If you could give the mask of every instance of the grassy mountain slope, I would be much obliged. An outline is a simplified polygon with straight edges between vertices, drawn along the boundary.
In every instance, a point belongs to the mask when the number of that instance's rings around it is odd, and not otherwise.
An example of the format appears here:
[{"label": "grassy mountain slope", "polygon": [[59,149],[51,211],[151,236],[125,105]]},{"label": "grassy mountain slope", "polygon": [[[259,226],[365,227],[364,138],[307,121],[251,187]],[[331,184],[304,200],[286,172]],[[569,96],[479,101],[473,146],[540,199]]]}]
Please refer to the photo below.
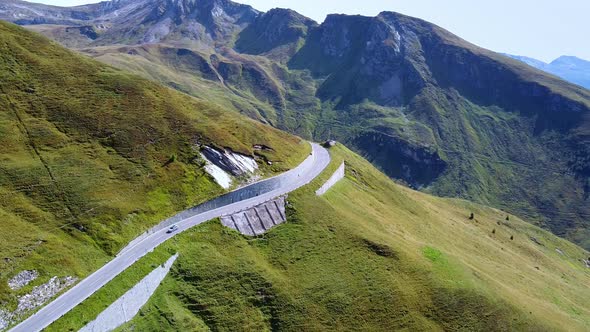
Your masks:
[{"label": "grassy mountain slope", "polygon": [[[199,157],[197,143],[225,147],[241,153],[273,161],[273,166],[260,165],[267,175],[295,166],[306,157],[309,147],[298,138],[212,105],[73,53],[44,38],[11,24],[0,22],[0,215],[2,230],[0,234],[0,304],[11,309],[17,295],[22,294],[53,276],[84,276],[103,264],[127,242],[155,223],[183,209],[222,193],[222,189],[202,170],[203,162]],[[8,290],[6,280],[23,269],[36,269],[42,276],[32,284],[17,292]],[[254,151],[253,144],[262,144],[275,149],[271,151]]]},{"label": "grassy mountain slope", "polygon": [[[334,138],[344,142],[390,176],[437,195],[459,197],[506,209],[519,214],[555,233],[590,249],[590,93],[586,90],[496,53],[477,47],[428,22],[398,14],[385,12],[376,17],[331,15],[320,26],[293,11],[277,9],[259,15],[249,24],[244,24],[235,29],[232,43],[223,37],[216,48],[201,44],[199,37],[168,35],[165,44],[119,46],[128,42],[119,30],[103,30],[102,40],[111,40],[115,45],[85,48],[84,52],[102,61],[137,73],[197,97],[206,97],[219,104],[284,130],[318,140]],[[65,27],[56,27],[61,33],[51,32],[52,37],[76,45],[75,31],[63,35]],[[181,27],[191,18],[185,18],[177,27]]]},{"label": "grassy mountain slope", "polygon": [[[122,330],[273,330],[363,329],[370,330],[415,329],[428,330],[587,330],[590,326],[589,290],[590,270],[582,264],[589,252],[513,216],[506,222],[504,212],[459,200],[439,198],[401,187],[358,156],[340,146],[333,149],[333,164],[317,181],[290,195],[289,222],[256,239],[243,237],[213,221],[182,234],[162,246],[49,329],[57,331],[77,330],[171,252],[181,252],[175,267],[141,315]],[[180,209],[221,192],[202,171],[193,146],[196,140],[253,155],[252,144],[264,144],[275,148],[265,156],[275,162],[269,173],[297,164],[307,152],[298,139],[174,91],[76,55],[10,24],[0,24],[1,155],[0,172],[2,231],[0,292],[5,307],[14,307],[15,297],[54,275],[83,276],[105,262],[121,245],[146,227]],[[415,116],[408,116],[403,109],[368,102],[349,107],[350,121],[368,110],[374,117],[358,119],[350,129],[360,131],[368,122],[389,124],[406,134],[428,137],[429,129]],[[26,268],[40,270],[42,278],[18,292],[8,291],[5,279]],[[347,162],[348,177],[319,199],[313,193],[343,159]],[[463,112],[490,121],[513,121],[515,114],[491,108],[472,107],[466,102]],[[280,80],[297,86],[305,73],[262,61],[248,66],[285,74]],[[327,123],[343,114],[330,106],[315,116]],[[228,78],[244,77],[241,59],[237,70],[227,70]],[[425,101],[423,110],[440,111]],[[274,89],[273,80],[265,80],[268,89]],[[277,121],[288,120],[277,112]],[[470,212],[475,212],[475,220],[468,220]],[[248,60],[256,57],[235,55]]]},{"label": "grassy mountain slope", "polygon": [[[267,93],[271,90],[278,91],[277,87],[261,64],[254,62],[248,64],[212,54],[208,51],[160,44],[156,45],[126,46],[101,47],[86,49],[82,49],[84,53],[91,55],[95,59],[113,66],[131,71],[144,77],[165,84],[170,87],[199,98],[203,98],[216,103],[225,109],[229,109],[239,112],[266,123],[277,124],[277,112],[274,107],[281,109],[281,97],[277,98],[275,93]],[[259,80],[261,84],[251,84],[250,82]],[[257,96],[261,97],[260,101]]]},{"label": "grassy mountain slope", "polygon": [[[502,56],[476,47],[424,22],[398,16],[401,32],[408,30],[407,51],[385,39],[376,50],[361,50],[362,41],[343,49],[343,56],[329,54],[339,46],[327,43],[352,36],[311,35],[289,65],[275,63],[264,56],[240,55],[227,51],[211,55],[196,51],[199,61],[175,54],[173,45],[164,55],[156,46],[133,47],[147,50],[132,55],[121,51],[87,50],[91,55],[102,61],[134,71],[196,96],[208,95],[216,102],[285,130],[316,139],[335,138],[344,142],[391,176],[439,195],[466,198],[524,215],[530,220],[588,248],[590,236],[587,220],[590,213],[589,192],[589,92]],[[361,36],[381,35],[386,26],[380,19],[358,18],[350,24],[347,18],[334,17],[326,25],[337,32],[356,27]],[[275,54],[284,48],[278,46],[268,56],[282,58]],[[426,52],[431,58],[421,59],[420,52]],[[401,85],[397,87],[392,78],[398,77]],[[397,46],[401,55],[392,55]]]},{"label": "grassy mountain slope", "polygon": [[[50,331],[74,330],[91,320],[109,303],[122,293],[121,286],[139,278],[135,273],[169,257],[169,253],[179,252],[180,256],[171,273],[137,317],[119,330],[128,331],[283,330],[287,331],[316,330],[466,330],[497,331],[516,330],[539,331],[583,331],[590,328],[590,308],[586,300],[589,295],[590,270],[581,262],[590,253],[512,215],[508,221],[504,212],[461,200],[438,198],[397,185],[356,154],[339,145],[331,150],[332,165],[312,184],[289,195],[288,222],[255,239],[245,237],[213,221],[182,234],[156,251],[153,258],[134,265],[134,269],[51,327]],[[314,192],[331,174],[343,159],[347,164],[347,176],[323,197],[316,197]],[[475,213],[475,220],[469,220],[470,212]]]}]

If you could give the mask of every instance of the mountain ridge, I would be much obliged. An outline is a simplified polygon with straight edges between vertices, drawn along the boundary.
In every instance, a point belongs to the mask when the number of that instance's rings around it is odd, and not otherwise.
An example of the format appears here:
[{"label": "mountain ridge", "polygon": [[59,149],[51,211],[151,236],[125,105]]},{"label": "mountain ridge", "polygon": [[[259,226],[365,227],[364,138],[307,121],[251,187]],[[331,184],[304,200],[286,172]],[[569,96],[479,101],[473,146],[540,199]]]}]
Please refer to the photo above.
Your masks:
[{"label": "mountain ridge", "polygon": [[[123,36],[126,42],[139,43],[151,43],[163,41],[171,33],[177,33],[190,39],[205,35],[201,40],[206,43],[222,40],[228,42],[235,30],[244,24],[250,23],[260,13],[249,6],[240,4],[227,0],[116,0],[72,7],[61,7],[29,3],[19,0],[10,0],[0,6],[0,19],[8,20],[21,25],[42,24],[79,25],[95,27],[98,31],[97,38],[91,39],[95,44],[100,42],[101,33],[113,29],[115,33]],[[182,25],[185,20],[192,21],[193,24]],[[107,45],[114,40],[106,40]]]}]

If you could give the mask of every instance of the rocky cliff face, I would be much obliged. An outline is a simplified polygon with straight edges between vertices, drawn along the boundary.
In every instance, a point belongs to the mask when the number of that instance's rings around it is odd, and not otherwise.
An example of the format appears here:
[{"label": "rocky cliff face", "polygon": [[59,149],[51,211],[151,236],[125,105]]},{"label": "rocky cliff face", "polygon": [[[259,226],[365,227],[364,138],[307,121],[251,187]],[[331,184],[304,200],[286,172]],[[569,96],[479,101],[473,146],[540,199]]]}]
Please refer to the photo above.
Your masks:
[{"label": "rocky cliff face", "polygon": [[290,64],[294,68],[311,70],[317,77],[326,76],[327,80],[319,90],[320,97],[324,99],[342,98],[339,107],[357,103],[368,97],[382,105],[397,106],[405,104],[421,88],[425,86],[429,78],[427,70],[421,58],[421,49],[416,47],[419,43],[417,35],[406,27],[382,16],[375,18],[340,15],[330,15],[322,25],[311,33],[308,41],[298,54],[292,59]]},{"label": "rocky cliff face", "polygon": [[136,35],[143,42],[153,43],[168,39],[173,35],[174,38],[226,43],[233,35],[252,22],[259,12],[248,6],[238,4],[225,0],[160,0],[150,5],[150,11],[140,23],[151,27],[146,31],[140,28],[127,27],[129,33]]}]

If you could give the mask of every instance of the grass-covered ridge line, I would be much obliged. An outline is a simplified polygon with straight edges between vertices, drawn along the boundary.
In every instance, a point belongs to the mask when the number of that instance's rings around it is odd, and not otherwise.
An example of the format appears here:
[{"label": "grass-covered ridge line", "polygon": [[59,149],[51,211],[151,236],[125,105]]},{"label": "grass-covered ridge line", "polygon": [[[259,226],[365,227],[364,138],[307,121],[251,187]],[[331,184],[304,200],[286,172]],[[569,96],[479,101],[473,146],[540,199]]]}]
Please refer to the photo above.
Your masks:
[{"label": "grass-covered ridge line", "polygon": [[[340,146],[331,150],[333,159],[330,168],[311,184],[289,195],[288,222],[257,238],[248,238],[213,221],[179,235],[175,243],[166,243],[181,253],[173,269],[147,305],[134,320],[118,330],[125,331],[285,330],[290,331],[313,330],[483,330],[586,331],[590,326],[590,308],[586,300],[589,295],[590,272],[581,261],[589,252],[513,216],[507,221],[504,212],[460,200],[437,198],[396,185],[361,158]],[[347,164],[347,177],[335,185],[324,197],[316,197],[314,192],[331,174],[343,159]],[[468,219],[472,211],[475,220]],[[543,245],[536,244],[531,236]]]},{"label": "grass-covered ridge line", "polygon": [[[202,169],[203,161],[199,159],[197,143],[213,145],[274,162],[272,166],[262,163],[263,176],[286,170],[300,163],[310,153],[308,144],[297,138],[203,101],[115,69],[69,51],[42,37],[11,24],[0,22],[0,214],[2,231],[0,235],[0,304],[11,311],[16,304],[16,297],[54,276],[72,275],[82,277],[99,267],[130,240],[151,226],[183,209],[202,202],[222,193],[222,189]],[[39,270],[41,277],[18,293],[8,290],[6,280],[25,268]],[[268,145],[273,150],[253,151],[254,144]]]}]

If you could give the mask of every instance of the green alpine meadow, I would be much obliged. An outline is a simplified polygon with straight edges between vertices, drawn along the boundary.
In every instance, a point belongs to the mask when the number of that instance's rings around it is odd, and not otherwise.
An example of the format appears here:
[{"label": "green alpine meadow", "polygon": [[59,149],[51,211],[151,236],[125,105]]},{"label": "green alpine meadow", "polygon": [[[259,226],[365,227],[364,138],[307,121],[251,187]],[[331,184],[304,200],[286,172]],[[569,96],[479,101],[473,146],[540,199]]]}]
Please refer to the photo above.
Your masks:
[{"label": "green alpine meadow", "polygon": [[375,16],[330,14],[321,23],[286,7],[265,10],[227,0],[113,0],[67,7],[45,0],[45,4],[14,0],[0,2],[0,331],[590,331],[590,90],[584,87],[588,61],[566,55],[548,64],[530,57],[499,53],[477,46],[432,23],[392,11],[389,3]]}]

